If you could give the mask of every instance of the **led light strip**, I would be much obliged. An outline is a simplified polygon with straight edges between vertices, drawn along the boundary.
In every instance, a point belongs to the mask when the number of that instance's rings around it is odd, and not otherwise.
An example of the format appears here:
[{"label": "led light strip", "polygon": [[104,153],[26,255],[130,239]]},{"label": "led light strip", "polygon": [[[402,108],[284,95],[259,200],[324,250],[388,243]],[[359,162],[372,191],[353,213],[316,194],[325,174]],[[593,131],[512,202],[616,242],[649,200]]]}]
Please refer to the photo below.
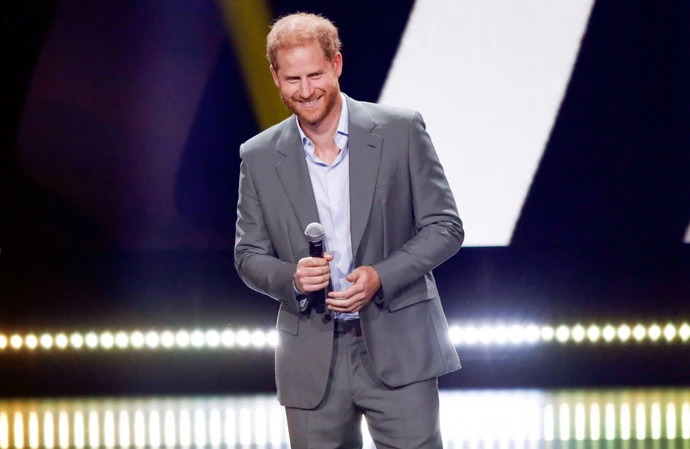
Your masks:
[{"label": "led light strip", "polygon": [[[56,334],[44,333],[39,336],[33,333],[22,335],[16,333],[8,336],[0,332],[0,351],[39,350],[107,350],[210,349],[271,349],[277,346],[279,338],[277,330],[269,330],[225,329],[221,331],[211,330],[148,331],[87,333]],[[510,346],[546,344],[554,343],[597,344],[661,342],[686,344],[690,338],[690,326],[687,322],[677,326],[670,323],[662,327],[657,324],[646,326],[639,324],[632,326],[625,324],[616,327],[610,324],[602,326],[595,325],[585,326],[578,324],[574,326],[503,325],[455,326],[450,327],[450,339],[457,346]]]}]

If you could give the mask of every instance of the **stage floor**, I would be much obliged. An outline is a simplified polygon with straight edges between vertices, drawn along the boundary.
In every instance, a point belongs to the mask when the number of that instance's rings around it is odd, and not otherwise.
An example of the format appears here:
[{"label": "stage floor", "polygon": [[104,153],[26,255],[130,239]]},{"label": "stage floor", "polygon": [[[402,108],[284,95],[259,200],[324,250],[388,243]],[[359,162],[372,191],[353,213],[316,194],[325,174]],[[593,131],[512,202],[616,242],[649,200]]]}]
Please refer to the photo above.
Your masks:
[{"label": "stage floor", "polygon": [[[508,449],[535,448],[613,449],[617,448],[690,449],[690,388],[676,389],[538,390],[441,390],[441,425],[446,448]],[[214,447],[288,448],[288,440],[284,413],[273,395],[247,396],[131,397],[62,399],[17,399],[0,401],[0,448],[98,448]],[[374,447],[363,423],[366,449]]]}]

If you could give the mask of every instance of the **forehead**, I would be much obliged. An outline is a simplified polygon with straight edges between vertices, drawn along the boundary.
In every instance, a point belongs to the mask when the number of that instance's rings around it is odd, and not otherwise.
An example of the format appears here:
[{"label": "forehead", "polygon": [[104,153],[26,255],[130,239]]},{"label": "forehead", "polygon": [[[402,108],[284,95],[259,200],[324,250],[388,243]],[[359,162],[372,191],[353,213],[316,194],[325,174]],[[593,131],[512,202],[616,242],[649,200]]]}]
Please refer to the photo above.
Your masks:
[{"label": "forehead", "polygon": [[276,57],[279,69],[279,72],[298,71],[306,70],[307,71],[327,67],[329,64],[324,52],[318,42],[312,42],[307,44],[297,46],[278,50]]}]

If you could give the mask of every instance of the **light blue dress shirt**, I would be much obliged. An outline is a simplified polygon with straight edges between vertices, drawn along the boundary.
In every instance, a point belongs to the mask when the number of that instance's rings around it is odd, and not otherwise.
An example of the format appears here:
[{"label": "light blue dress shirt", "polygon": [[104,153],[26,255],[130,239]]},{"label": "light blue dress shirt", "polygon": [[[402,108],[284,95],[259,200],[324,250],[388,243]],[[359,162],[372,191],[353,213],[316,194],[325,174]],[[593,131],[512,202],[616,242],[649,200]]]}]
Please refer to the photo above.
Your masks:
[{"label": "light blue dress shirt", "polygon": [[[354,270],[353,262],[350,225],[349,154],[348,120],[349,116],[345,98],[341,93],[342,107],[339,122],[334,138],[335,143],[341,151],[330,166],[320,159],[314,154],[315,148],[313,143],[305,134],[296,120],[303,147],[316,202],[319,219],[325,230],[325,250],[332,254],[334,258],[330,263],[331,280],[334,291],[341,291],[352,285],[345,277]],[[358,319],[359,313],[349,313],[335,312],[335,319]]]}]

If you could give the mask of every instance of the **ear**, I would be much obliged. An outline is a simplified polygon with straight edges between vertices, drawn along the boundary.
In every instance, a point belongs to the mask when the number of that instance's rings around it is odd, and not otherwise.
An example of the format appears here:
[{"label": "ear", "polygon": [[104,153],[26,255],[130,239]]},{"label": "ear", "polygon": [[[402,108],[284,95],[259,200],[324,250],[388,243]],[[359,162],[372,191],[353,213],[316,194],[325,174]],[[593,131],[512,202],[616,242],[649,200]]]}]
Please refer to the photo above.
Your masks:
[{"label": "ear", "polygon": [[277,72],[273,66],[274,65],[270,65],[270,69],[273,79],[275,86],[279,88],[279,81],[278,77]]},{"label": "ear", "polygon": [[335,56],[333,60],[333,65],[335,74],[337,78],[339,78],[342,72],[343,63],[342,56],[342,55],[339,51]]}]

